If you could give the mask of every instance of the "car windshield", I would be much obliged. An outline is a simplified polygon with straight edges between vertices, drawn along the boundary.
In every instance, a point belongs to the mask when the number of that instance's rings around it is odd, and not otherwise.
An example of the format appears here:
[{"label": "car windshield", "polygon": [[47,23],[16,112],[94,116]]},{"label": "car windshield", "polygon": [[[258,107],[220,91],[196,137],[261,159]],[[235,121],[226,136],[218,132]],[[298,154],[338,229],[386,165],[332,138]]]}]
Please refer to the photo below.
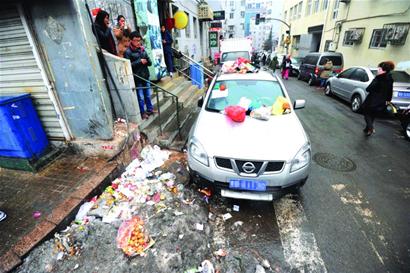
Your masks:
[{"label": "car windshield", "polygon": [[285,96],[279,83],[274,81],[256,80],[228,80],[226,81],[217,81],[213,87],[206,106],[206,110],[211,111],[221,111],[225,109],[225,107],[232,105],[238,105],[241,99],[242,100],[250,101],[250,106],[257,108],[263,106],[272,106],[273,104],[279,96]]},{"label": "car windshield", "polygon": [[342,58],[339,56],[332,56],[326,55],[322,57],[320,61],[319,65],[325,65],[328,60],[332,61],[332,64],[335,66],[341,66],[342,64]]},{"label": "car windshield", "polygon": [[238,51],[234,52],[227,52],[222,54],[222,62],[229,61],[236,61],[239,57],[243,57],[244,58],[249,59],[249,52],[245,51]]},{"label": "car windshield", "polygon": [[410,75],[408,74],[404,71],[391,71],[394,82],[406,83],[410,83]]}]

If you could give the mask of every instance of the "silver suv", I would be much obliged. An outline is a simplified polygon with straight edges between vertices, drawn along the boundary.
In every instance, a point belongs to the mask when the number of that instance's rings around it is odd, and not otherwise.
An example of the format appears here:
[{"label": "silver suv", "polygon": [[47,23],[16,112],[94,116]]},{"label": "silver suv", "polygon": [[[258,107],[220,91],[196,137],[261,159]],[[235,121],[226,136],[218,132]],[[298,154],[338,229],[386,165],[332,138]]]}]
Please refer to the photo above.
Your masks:
[{"label": "silver suv", "polygon": [[223,74],[215,77],[209,88],[205,97],[200,100],[198,104],[201,108],[197,119],[189,134],[188,145],[188,163],[192,179],[196,183],[209,186],[220,191],[221,195],[225,197],[256,200],[273,200],[273,193],[288,188],[297,188],[304,185],[308,177],[311,163],[311,149],[309,139],[293,109],[305,107],[305,100],[296,100],[287,113],[279,115],[270,115],[268,120],[260,120],[251,116],[248,110],[244,121],[240,123],[232,121],[224,112],[225,107],[235,105],[244,100],[250,102],[251,107],[272,106],[279,96],[291,101],[283,84],[275,75],[266,71],[261,71],[256,73],[238,74]]}]

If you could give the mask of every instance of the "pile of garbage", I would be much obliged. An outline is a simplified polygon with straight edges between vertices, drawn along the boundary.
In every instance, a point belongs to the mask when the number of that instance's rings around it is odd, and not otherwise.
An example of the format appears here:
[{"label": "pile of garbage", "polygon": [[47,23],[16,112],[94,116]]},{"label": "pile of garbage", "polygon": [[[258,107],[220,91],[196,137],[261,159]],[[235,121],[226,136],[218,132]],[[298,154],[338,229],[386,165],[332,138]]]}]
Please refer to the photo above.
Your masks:
[{"label": "pile of garbage", "polygon": [[249,73],[253,73],[258,71],[258,68],[254,67],[250,62],[250,60],[241,57],[234,61],[230,61],[224,62],[223,67],[222,65],[221,71],[224,73],[238,73],[242,74]]},{"label": "pile of garbage", "polygon": [[[188,187],[189,175],[183,162],[169,160],[170,152],[161,149],[157,146],[146,146],[141,152],[141,160],[136,159],[126,168],[125,172],[108,186],[101,195],[96,196],[81,206],[73,222],[66,229],[55,234],[53,239],[42,244],[29,255],[18,272],[69,272],[74,269],[78,272],[128,272],[131,267],[133,272],[183,272],[194,269],[198,272],[205,272],[201,268],[210,268],[207,258],[212,256],[211,245],[211,228],[208,222],[208,212],[202,194]],[[110,265],[115,261],[115,269]]]}]

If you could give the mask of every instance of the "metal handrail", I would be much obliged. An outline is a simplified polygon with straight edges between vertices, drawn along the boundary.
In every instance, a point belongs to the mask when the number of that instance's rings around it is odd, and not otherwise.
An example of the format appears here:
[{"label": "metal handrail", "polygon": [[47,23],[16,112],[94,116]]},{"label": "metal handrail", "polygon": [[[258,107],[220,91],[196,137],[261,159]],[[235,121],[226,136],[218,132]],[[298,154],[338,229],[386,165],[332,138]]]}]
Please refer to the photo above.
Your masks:
[{"label": "metal handrail", "polygon": [[190,60],[188,61],[184,60],[184,61],[189,63],[189,61],[194,63],[204,69],[204,74],[205,74],[209,77],[214,77],[215,75],[216,74],[201,64],[191,58],[180,51],[174,48],[171,48],[179,54],[180,54],[180,56],[184,58]]},{"label": "metal handrail", "polygon": [[178,133],[180,140],[181,138],[181,130],[179,112],[179,107],[178,96],[170,92],[159,86],[151,81],[147,80],[136,74],[132,74],[136,77],[141,80],[142,80],[147,83],[151,83],[149,84],[153,86],[157,89],[154,89],[156,92],[157,105],[158,109],[158,116],[160,121],[159,130],[160,128],[160,133],[162,136],[162,128],[161,115],[159,102],[158,89],[163,92],[171,96],[172,98],[173,104],[175,98],[176,105],[177,123],[178,129]]}]

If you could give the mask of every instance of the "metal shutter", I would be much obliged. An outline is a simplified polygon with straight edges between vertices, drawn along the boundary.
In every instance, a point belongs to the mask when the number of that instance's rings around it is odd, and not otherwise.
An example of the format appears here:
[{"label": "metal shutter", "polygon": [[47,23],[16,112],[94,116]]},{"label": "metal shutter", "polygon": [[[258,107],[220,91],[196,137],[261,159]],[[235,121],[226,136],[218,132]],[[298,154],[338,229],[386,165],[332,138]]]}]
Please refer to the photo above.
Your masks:
[{"label": "metal shutter", "polygon": [[2,6],[0,9],[0,94],[9,93],[30,93],[33,99],[33,102],[45,130],[48,136],[54,139],[63,139],[65,138],[54,106],[50,98],[48,89],[45,83],[39,66],[37,62],[25,28],[16,6]]}]

